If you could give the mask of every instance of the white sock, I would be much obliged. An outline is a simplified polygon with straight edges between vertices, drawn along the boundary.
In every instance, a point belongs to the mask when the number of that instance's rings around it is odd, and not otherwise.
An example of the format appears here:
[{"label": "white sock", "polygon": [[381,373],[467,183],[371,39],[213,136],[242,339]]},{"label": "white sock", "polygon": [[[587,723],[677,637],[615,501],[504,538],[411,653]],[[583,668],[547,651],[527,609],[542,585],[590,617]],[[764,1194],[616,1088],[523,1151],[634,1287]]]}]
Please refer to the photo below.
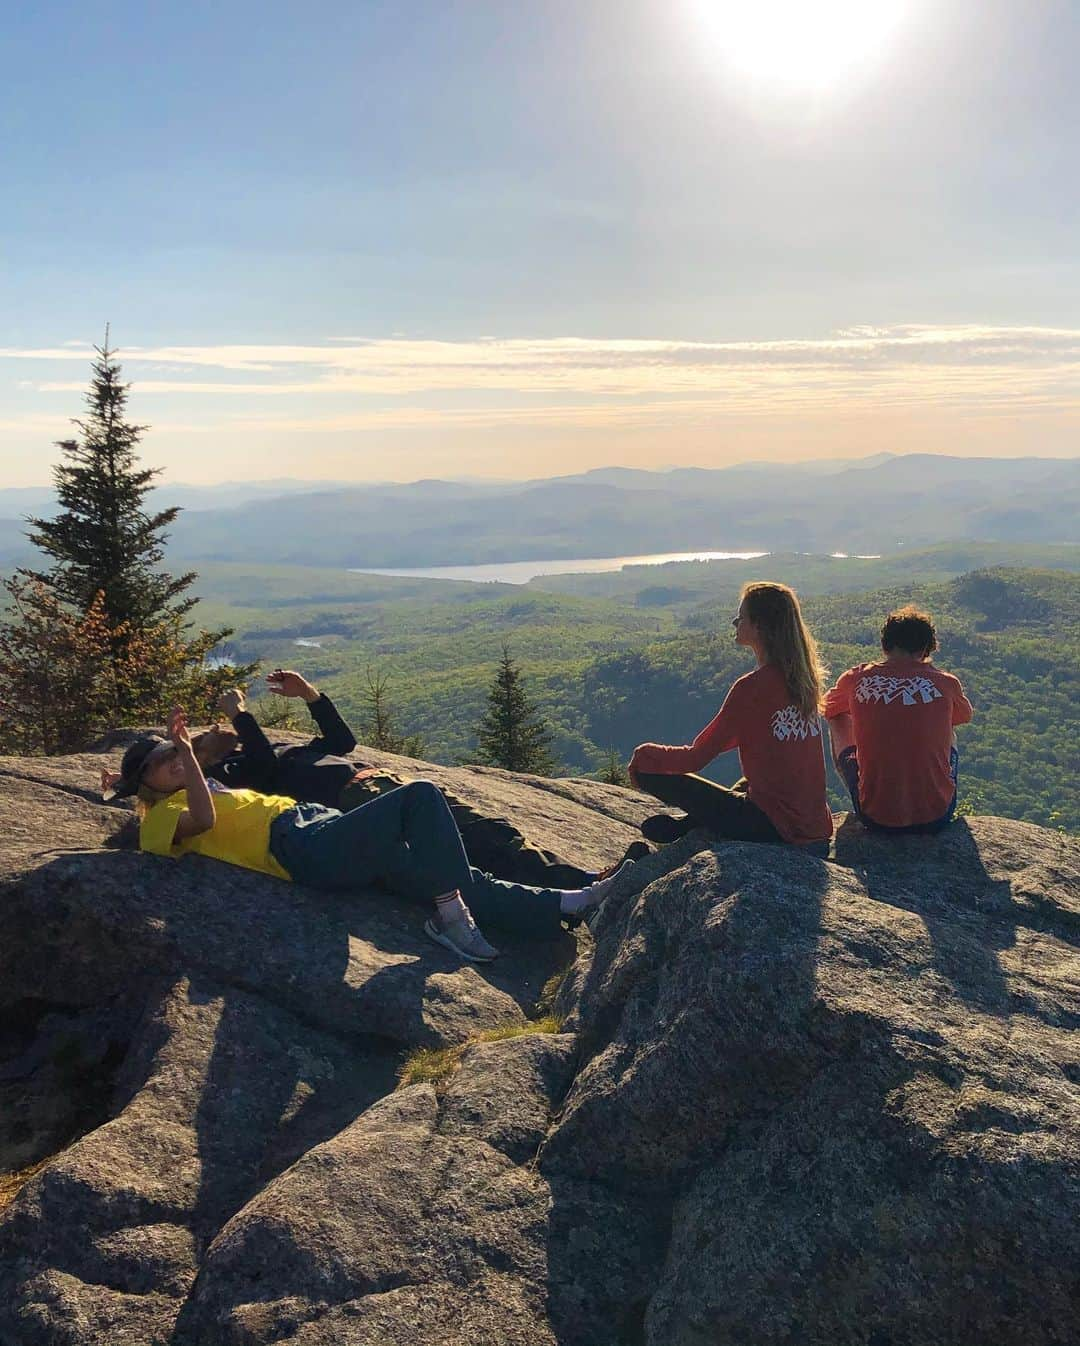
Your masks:
[{"label": "white sock", "polygon": [[626,861],[609,877],[577,890],[564,890],[561,895],[560,910],[563,915],[574,915],[587,908],[598,905],[606,896],[611,887],[626,869],[634,863],[631,861]]},{"label": "white sock", "polygon": [[560,910],[563,915],[572,915],[591,904],[590,893],[598,886],[594,884],[586,888],[575,890],[563,890],[560,896]]},{"label": "white sock", "polygon": [[434,898],[437,918],[443,928],[455,922],[467,919],[468,915],[468,909],[458,889],[450,891]]}]

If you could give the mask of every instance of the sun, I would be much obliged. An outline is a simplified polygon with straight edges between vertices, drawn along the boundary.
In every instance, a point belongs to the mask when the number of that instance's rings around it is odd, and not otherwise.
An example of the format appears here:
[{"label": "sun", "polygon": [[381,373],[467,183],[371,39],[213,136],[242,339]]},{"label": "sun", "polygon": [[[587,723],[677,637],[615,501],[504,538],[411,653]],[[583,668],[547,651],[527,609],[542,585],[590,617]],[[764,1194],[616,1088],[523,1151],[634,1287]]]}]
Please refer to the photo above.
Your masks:
[{"label": "sun", "polygon": [[723,60],[733,73],[756,83],[770,83],[791,88],[823,88],[840,82],[843,78],[875,64],[887,51],[889,40],[910,5],[910,0],[694,0],[695,6]]}]

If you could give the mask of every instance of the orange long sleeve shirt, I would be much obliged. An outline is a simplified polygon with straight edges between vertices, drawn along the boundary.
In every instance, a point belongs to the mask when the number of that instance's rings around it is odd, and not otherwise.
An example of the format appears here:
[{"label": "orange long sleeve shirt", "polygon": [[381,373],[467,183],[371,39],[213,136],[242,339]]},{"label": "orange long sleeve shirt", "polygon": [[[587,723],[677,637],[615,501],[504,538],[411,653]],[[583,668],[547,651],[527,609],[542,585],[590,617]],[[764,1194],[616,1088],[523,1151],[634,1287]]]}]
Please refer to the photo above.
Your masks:
[{"label": "orange long sleeve shirt", "polygon": [[859,773],[859,808],[868,818],[886,827],[903,827],[934,822],[948,811],[955,789],[950,769],[950,752],[953,727],[971,721],[973,710],[958,679],[915,656],[893,657],[847,670],[826,696],[825,713],[828,720],[847,713],[851,716]]},{"label": "orange long sleeve shirt", "polygon": [[767,815],[785,841],[800,845],[830,839],[834,827],[827,802],[821,729],[817,717],[807,720],[793,703],[782,674],[774,665],[765,665],[736,680],[716,717],[686,746],[643,744],[637,748],[632,762],[636,773],[676,774],[696,772],[722,752],[738,749],[742,773],[747,778],[749,798]]}]

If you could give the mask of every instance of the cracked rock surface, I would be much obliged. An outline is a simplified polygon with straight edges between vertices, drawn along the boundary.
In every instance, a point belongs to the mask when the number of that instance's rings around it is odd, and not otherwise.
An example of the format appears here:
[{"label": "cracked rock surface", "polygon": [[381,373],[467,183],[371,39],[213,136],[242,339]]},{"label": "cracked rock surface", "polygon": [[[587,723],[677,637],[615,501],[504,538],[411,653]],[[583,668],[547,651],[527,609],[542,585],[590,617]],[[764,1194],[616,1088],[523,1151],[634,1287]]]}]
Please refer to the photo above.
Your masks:
[{"label": "cracked rock surface", "polygon": [[[505,949],[492,968],[463,967],[422,937],[423,910],[372,892],[331,897],[193,857],[175,863],[107,847],[124,813],[94,802],[96,773],[120,748],[68,758],[0,761],[0,1171],[41,1164],[0,1215],[0,1346],[759,1346],[1075,1346],[1080,1286],[1080,841],[1021,823],[972,818],[936,839],[874,839],[846,820],[829,863],[784,848],[723,843],[697,832],[637,864],[580,939]],[[428,767],[364,751],[364,758],[433,778],[572,864],[594,867],[618,857],[653,804],[634,792],[587,781],[540,781],[485,769]],[[547,978],[562,971],[562,1032],[478,1037],[525,1026]],[[436,1082],[397,1085],[399,1061],[414,1048],[459,1048]]]}]

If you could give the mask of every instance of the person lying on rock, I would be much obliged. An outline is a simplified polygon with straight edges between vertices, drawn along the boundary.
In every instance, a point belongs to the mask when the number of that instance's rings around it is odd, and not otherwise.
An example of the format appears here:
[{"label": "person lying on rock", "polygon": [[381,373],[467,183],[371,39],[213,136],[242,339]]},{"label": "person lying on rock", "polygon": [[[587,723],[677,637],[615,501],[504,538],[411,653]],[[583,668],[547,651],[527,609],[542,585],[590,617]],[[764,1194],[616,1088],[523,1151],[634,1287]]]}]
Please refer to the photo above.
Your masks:
[{"label": "person lying on rock", "polygon": [[[342,784],[356,775],[357,767],[346,757],[357,745],[355,737],[331,700],[295,671],[276,669],[266,677],[268,689],[282,696],[304,700],[319,732],[306,745],[272,744],[253,715],[247,709],[242,688],[229,689],[219,697],[214,710],[228,717],[232,727],[218,722],[192,737],[195,754],[206,776],[232,788],[249,789],[341,807]],[[103,798],[112,799],[119,776],[104,770],[101,777]]]},{"label": "person lying on rock", "polygon": [[139,848],[173,858],[192,852],[325,890],[348,891],[378,885],[399,896],[435,902],[435,913],[423,927],[430,938],[471,961],[488,962],[498,954],[477,929],[474,916],[524,935],[550,939],[559,933],[561,923],[578,924],[602,902],[629,861],[610,877],[574,891],[540,888],[497,880],[470,866],[450,810],[435,784],[417,780],[348,812],[287,797],[228,787],[205,776],[196,758],[183,708],[175,707],[168,718],[168,738],[144,734],[124,752],[116,796],[137,796],[140,806]]},{"label": "person lying on rock", "polygon": [[278,668],[266,676],[267,690],[284,698],[303,700],[319,732],[306,745],[272,744],[254,716],[247,709],[242,688],[232,688],[221,695],[214,709],[229,718],[232,728],[218,724],[193,739],[197,758],[208,776],[225,785],[330,804],[334,802],[311,792],[326,788],[320,763],[355,772],[347,756],[357,747],[357,739],[329,697],[317,689],[298,672]]},{"label": "person lying on rock", "polygon": [[[357,746],[355,737],[330,699],[294,670],[275,669],[266,679],[269,690],[282,697],[304,699],[321,733],[304,746],[273,745],[246,706],[242,688],[226,690],[215,707],[230,719],[232,728],[216,725],[193,738],[195,753],[207,777],[233,788],[244,788],[324,805],[346,812],[416,779],[384,768],[363,767],[347,757]],[[568,889],[584,887],[611,871],[593,872],[560,861],[554,854],[528,842],[508,820],[485,816],[444,790],[471,864],[493,876],[520,883]],[[644,843],[633,843],[638,849],[630,858],[647,849]]]},{"label": "person lying on rock", "polygon": [[828,721],[834,761],[849,790],[856,815],[867,828],[890,833],[934,833],[951,823],[956,811],[958,762],[955,727],[970,722],[974,711],[957,677],[933,667],[929,661],[939,644],[932,618],[910,605],[888,614],[881,631],[882,660],[855,666],[844,673],[826,696],[824,713]]},{"label": "person lying on rock", "polygon": [[[698,825],[733,840],[794,844],[817,856],[827,856],[834,823],[826,800],[825,768],[819,715],[824,675],[815,644],[804,622],[795,593],[785,585],[761,582],[744,585],[733,625],[735,642],[753,651],[758,667],[735,681],[717,715],[688,746],[670,746],[645,743],[636,747],[629,766],[631,780],[649,794],[686,811],[682,819],[660,813],[644,820],[640,829],[651,842],[670,843]],[[737,748],[744,777],[730,789],[694,774],[719,754]]]}]

